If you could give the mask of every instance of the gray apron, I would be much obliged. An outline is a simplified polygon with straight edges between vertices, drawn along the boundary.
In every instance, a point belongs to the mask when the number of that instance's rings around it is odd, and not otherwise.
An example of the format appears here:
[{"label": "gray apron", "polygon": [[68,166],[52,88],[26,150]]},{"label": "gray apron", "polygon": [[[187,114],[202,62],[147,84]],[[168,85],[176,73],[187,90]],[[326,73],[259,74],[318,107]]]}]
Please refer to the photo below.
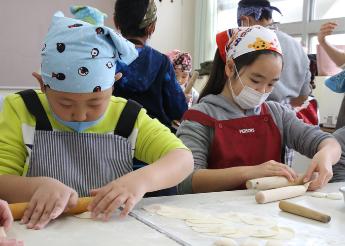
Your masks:
[{"label": "gray apron", "polygon": [[[132,147],[128,138],[134,126],[135,121],[140,110],[141,106],[132,101],[128,101],[121,115],[115,130],[114,134],[101,134],[53,131],[43,108],[35,92],[30,90],[18,93],[22,96],[28,109],[36,118],[36,128],[27,176],[32,177],[50,177],[55,179],[76,190],[80,197],[89,196],[89,190],[101,187],[114,180],[132,171],[133,164],[132,161]],[[37,99],[40,104],[38,107],[37,103]],[[35,110],[30,110],[34,106]],[[37,110],[40,106],[41,110]],[[45,121],[44,125],[41,121]]]}]

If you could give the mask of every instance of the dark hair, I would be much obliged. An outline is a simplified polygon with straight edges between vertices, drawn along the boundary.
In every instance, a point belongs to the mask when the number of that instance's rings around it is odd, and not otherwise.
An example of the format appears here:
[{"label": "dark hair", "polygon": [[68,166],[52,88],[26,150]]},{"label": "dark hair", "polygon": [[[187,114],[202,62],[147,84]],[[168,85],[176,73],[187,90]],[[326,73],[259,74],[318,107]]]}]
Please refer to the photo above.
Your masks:
[{"label": "dark hair", "polygon": [[145,15],[149,4],[149,0],[117,0],[115,3],[114,17],[114,21],[115,25],[119,28],[123,36],[126,37],[130,36],[135,37],[145,37],[147,34],[147,30],[146,32],[147,27],[143,28],[138,28]]},{"label": "dark hair", "polygon": [[[215,55],[211,72],[210,76],[205,86],[199,96],[199,100],[204,97],[211,94],[216,95],[221,93],[228,79],[225,73],[225,64],[221,57],[218,49],[217,48]],[[234,62],[238,72],[244,67],[253,64],[260,55],[264,55],[271,54],[275,56],[281,56],[280,54],[274,51],[268,50],[259,50],[244,54],[234,59]]]}]

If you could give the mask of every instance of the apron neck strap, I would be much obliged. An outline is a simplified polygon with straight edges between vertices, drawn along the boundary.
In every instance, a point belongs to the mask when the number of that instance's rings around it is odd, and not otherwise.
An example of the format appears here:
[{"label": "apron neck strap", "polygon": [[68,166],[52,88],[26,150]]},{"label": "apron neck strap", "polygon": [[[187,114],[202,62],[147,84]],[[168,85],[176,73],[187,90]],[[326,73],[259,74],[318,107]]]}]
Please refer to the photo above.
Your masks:
[{"label": "apron neck strap", "polygon": [[113,134],[121,136],[125,138],[128,138],[131,133],[133,129],[139,113],[142,107],[142,105],[141,105],[136,102],[132,100],[128,100],[121,114]]},{"label": "apron neck strap", "polygon": [[22,97],[22,98],[28,110],[36,119],[36,130],[51,131],[53,130],[49,120],[40,100],[37,94],[34,90],[30,89],[22,91],[16,93]]}]

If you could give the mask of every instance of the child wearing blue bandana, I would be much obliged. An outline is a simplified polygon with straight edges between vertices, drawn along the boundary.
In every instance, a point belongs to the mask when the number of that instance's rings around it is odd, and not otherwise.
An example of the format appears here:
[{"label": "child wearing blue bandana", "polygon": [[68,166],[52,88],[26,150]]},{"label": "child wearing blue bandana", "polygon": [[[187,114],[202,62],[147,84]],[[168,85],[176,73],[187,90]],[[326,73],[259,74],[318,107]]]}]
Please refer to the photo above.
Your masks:
[{"label": "child wearing blue bandana", "polygon": [[[121,216],[125,216],[146,193],[177,185],[191,172],[193,164],[192,155],[182,143],[169,130],[156,120],[151,119],[143,108],[136,102],[112,96],[116,63],[120,61],[125,64],[130,64],[138,55],[134,45],[106,26],[96,26],[79,20],[66,18],[59,14],[54,17],[42,48],[41,75],[35,74],[42,91],[27,90],[6,97],[0,116],[0,193],[0,197],[11,203],[27,201],[29,204],[22,219],[28,228],[40,229],[46,226],[50,220],[57,218],[65,209],[75,206],[78,197],[94,196],[93,200],[89,207],[93,217],[97,218],[101,214],[106,221],[115,210],[122,206]],[[154,163],[134,172],[132,161],[134,157],[147,163]]]}]

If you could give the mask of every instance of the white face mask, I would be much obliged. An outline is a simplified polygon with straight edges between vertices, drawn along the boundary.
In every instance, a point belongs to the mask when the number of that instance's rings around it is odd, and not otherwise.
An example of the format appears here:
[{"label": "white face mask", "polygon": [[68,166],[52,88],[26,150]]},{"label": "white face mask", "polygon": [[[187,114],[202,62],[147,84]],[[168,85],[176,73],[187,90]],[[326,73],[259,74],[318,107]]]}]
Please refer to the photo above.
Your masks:
[{"label": "white face mask", "polygon": [[241,91],[238,96],[236,96],[232,88],[231,82],[229,78],[229,81],[232,95],[234,100],[241,108],[246,110],[249,109],[255,108],[259,106],[267,99],[271,92],[265,93],[261,93],[251,88],[243,83],[241,79],[237,70],[236,66],[234,66],[235,68],[236,73],[240,82],[243,87]]}]

